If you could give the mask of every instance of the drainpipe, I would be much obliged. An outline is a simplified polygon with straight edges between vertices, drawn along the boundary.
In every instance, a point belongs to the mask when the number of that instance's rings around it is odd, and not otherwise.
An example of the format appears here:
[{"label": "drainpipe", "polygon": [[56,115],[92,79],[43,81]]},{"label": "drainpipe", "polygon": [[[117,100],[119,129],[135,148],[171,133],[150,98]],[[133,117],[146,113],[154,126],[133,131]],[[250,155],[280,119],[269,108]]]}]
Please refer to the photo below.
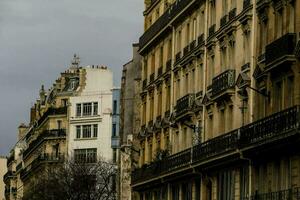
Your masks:
[{"label": "drainpipe", "polygon": [[244,157],[242,152],[240,151],[239,150],[240,158],[241,160],[245,160],[248,161],[249,165],[249,170],[248,168],[249,172],[248,178],[249,182],[248,189],[249,200],[250,198],[250,197],[252,193],[252,186],[251,188],[252,184],[252,178],[251,180],[252,174],[252,160],[248,158],[246,158]]}]

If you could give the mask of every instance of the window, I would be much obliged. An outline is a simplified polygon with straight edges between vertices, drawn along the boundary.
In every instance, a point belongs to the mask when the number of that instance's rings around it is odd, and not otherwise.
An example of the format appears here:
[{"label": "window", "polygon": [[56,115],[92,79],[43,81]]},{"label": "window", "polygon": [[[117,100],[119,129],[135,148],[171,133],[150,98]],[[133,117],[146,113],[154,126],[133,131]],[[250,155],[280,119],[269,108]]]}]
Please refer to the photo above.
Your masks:
[{"label": "window", "polygon": [[114,100],[113,103],[113,114],[117,114],[117,100]]},{"label": "window", "polygon": [[112,136],[115,137],[117,133],[115,132],[117,132],[116,128],[116,124],[113,124],[112,127]]},{"label": "window", "polygon": [[275,85],[274,90],[275,88],[274,94],[275,110],[273,111],[277,112],[275,111],[280,111],[282,108],[283,102],[282,104],[283,91],[282,93],[283,88],[282,85],[282,81],[279,81],[275,83]]},{"label": "window", "polygon": [[81,126],[77,125],[79,126],[76,126],[76,138],[80,138],[81,136]]},{"label": "window", "polygon": [[91,136],[91,125],[83,125],[83,138],[90,138]]},{"label": "window", "polygon": [[76,104],[76,116],[81,116],[81,109],[82,105],[80,104]]},{"label": "window", "polygon": [[294,105],[294,78],[295,77],[292,76],[288,77],[287,82],[287,100],[288,98],[287,106],[290,107]]},{"label": "window", "polygon": [[219,173],[218,178],[218,199],[221,200],[230,200],[234,198],[234,185],[235,181],[234,172],[235,171],[230,170],[226,171]]},{"label": "window", "polygon": [[69,99],[62,99],[61,101],[61,105],[65,107],[67,106],[68,100]]},{"label": "window", "polygon": [[93,115],[98,115],[98,102],[94,102],[93,105],[93,110],[94,108],[93,112]]},{"label": "window", "polygon": [[83,116],[91,116],[92,114],[92,103],[84,103],[83,106]]},{"label": "window", "polygon": [[96,160],[97,154],[97,150],[96,148],[93,148],[89,149],[75,149],[74,152],[74,156],[75,162],[88,163],[95,163],[97,159]]},{"label": "window", "polygon": [[182,200],[192,200],[192,184],[190,183],[186,183],[182,184]]},{"label": "window", "polygon": [[98,135],[98,124],[94,124],[93,127],[93,136],[95,139]]},{"label": "window", "polygon": [[57,120],[57,129],[62,129],[62,120]]}]

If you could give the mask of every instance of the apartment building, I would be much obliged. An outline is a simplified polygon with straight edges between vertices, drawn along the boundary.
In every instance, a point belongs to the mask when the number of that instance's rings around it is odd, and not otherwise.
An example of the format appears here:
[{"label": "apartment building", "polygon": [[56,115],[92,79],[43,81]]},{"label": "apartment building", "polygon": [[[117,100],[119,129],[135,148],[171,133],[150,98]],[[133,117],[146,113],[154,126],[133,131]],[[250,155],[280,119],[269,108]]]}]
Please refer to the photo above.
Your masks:
[{"label": "apartment building", "polygon": [[300,89],[299,80],[300,34],[300,1],[295,0],[145,0],[144,23],[144,33],[139,40],[139,52],[142,56],[142,84],[140,116],[141,122],[139,137],[140,148],[139,165],[132,173],[132,190],[143,200],[170,199],[174,200],[211,199],[225,200],[238,199],[298,199],[300,183],[299,147],[299,117]]},{"label": "apartment building", "polygon": [[78,162],[93,163],[100,157],[108,161],[112,161],[113,157],[113,151],[111,147],[112,115],[112,73],[106,66],[90,66],[82,67],[78,56],[74,55],[72,62],[68,69],[61,73],[50,89],[46,91],[44,86],[41,87],[38,100],[30,110],[30,123],[27,125],[22,124],[19,128],[18,142],[12,150],[7,162],[8,171],[4,178],[6,186],[6,199],[21,199],[29,193],[35,182],[44,173],[64,163],[65,161],[73,159]]},{"label": "apartment building", "polygon": [[120,114],[120,158],[118,161],[119,170],[118,187],[118,198],[121,200],[130,200],[136,198],[132,198],[131,185],[131,169],[136,167],[138,163],[139,147],[138,134],[140,127],[140,120],[139,111],[141,99],[140,97],[141,87],[140,89],[141,77],[141,57],[138,52],[139,46],[138,44],[132,44],[132,58],[130,61],[123,65],[121,87]]}]

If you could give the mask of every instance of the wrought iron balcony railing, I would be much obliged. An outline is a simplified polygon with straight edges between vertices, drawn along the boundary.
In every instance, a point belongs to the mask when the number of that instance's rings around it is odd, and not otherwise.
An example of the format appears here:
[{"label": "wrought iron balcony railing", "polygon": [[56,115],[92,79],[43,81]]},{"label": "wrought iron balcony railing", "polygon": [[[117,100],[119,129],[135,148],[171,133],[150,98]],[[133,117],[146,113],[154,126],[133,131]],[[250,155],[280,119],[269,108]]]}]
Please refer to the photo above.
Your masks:
[{"label": "wrought iron balcony railing", "polygon": [[213,97],[220,94],[225,91],[229,89],[234,87],[235,85],[235,70],[230,70],[232,69],[228,70],[227,70],[219,75],[213,78],[212,83],[212,95]]},{"label": "wrought iron balcony railing", "polygon": [[227,22],[227,17],[229,16],[225,15],[220,19],[220,28],[222,28]]},{"label": "wrought iron balcony railing", "polygon": [[198,36],[198,44],[196,45],[200,46],[204,44],[204,34],[200,34],[202,35]]},{"label": "wrought iron balcony railing", "polygon": [[157,78],[158,77],[160,77],[162,75],[163,71],[163,67],[162,66],[158,68]]},{"label": "wrought iron balcony railing", "polygon": [[289,189],[276,191],[264,193],[256,193],[248,197],[240,198],[243,200],[287,200],[300,199],[300,188],[298,187],[294,187],[296,188],[291,188]]},{"label": "wrought iron balcony railing", "polygon": [[251,4],[251,0],[243,0],[243,10],[247,9]]},{"label": "wrought iron balcony railing", "polygon": [[147,85],[147,79],[144,79],[142,84],[142,88],[145,89]]},{"label": "wrought iron balcony railing", "polygon": [[67,107],[61,107],[59,108],[49,108],[38,121],[38,125],[42,124],[44,121],[48,116],[57,115],[62,115],[67,114]]},{"label": "wrought iron balcony railing", "polygon": [[195,95],[193,94],[188,94],[183,97],[177,100],[176,107],[176,115],[177,117],[191,110],[195,97]]},{"label": "wrought iron balcony railing", "polygon": [[151,25],[140,38],[139,41],[140,49],[144,48],[147,44],[149,42],[154,38],[155,38],[156,35],[167,27],[168,28],[167,24],[179,15],[182,11],[184,9],[195,0],[177,0],[158,18],[159,19],[155,21],[152,26]]},{"label": "wrought iron balcony railing", "polygon": [[289,60],[289,58],[294,57],[294,52],[296,44],[296,34],[294,33],[288,33],[266,46],[266,58],[265,56],[266,62],[266,67],[269,68],[274,66],[272,65],[277,65]]},{"label": "wrought iron balcony railing", "polygon": [[215,24],[213,25],[209,28],[209,36],[210,38],[213,34],[214,36],[215,30],[216,25]]},{"label": "wrought iron balcony railing", "polygon": [[[211,139],[173,155],[167,156],[161,160],[155,161],[151,164],[138,169],[133,172],[132,184],[142,181],[157,177],[165,173],[169,173],[173,170],[180,168],[198,164],[204,161],[206,162],[213,158],[215,159],[219,156],[223,158],[230,153],[237,152],[237,150],[243,151],[250,148],[255,148],[255,144],[259,142],[266,142],[276,140],[274,139],[280,140],[291,135],[287,133],[292,133],[296,134],[300,127],[300,106],[295,106],[254,122],[250,124],[239,128],[230,132]],[[290,198],[278,198],[283,197],[288,193],[285,191],[277,191],[272,193],[262,194],[257,194],[254,196],[262,198],[255,198],[253,196],[241,199],[279,199],[277,200],[286,199],[292,199]],[[297,194],[297,198],[300,198],[299,189],[292,191],[293,195]]]},{"label": "wrought iron balcony railing", "polygon": [[233,8],[229,13],[229,21],[233,20],[236,16],[236,8]]},{"label": "wrought iron balcony railing", "polygon": [[179,60],[181,59],[181,52],[179,51],[175,56],[175,61],[176,63],[180,61]]},{"label": "wrought iron balcony railing", "polygon": [[7,160],[7,166],[11,164],[15,159],[15,157],[14,152]]},{"label": "wrought iron balcony railing", "polygon": [[170,58],[166,63],[166,72],[170,71],[171,69],[172,61]]},{"label": "wrought iron balcony railing", "polygon": [[150,76],[150,83],[154,81],[155,73],[152,73]]},{"label": "wrought iron balcony railing", "polygon": [[18,172],[21,168],[22,170],[22,162],[20,162],[16,167],[16,171]]},{"label": "wrought iron balcony railing", "polygon": [[241,133],[240,138],[240,142],[242,146],[248,146],[257,143],[266,141],[271,138],[275,138],[284,134],[288,137],[287,133],[295,129],[299,128],[300,118],[300,106],[295,106],[288,109],[279,112],[262,119],[250,124],[243,126],[240,131]]},{"label": "wrought iron balcony railing", "polygon": [[40,134],[35,140],[30,143],[28,147],[23,153],[23,158],[26,158],[30,153],[33,150],[44,140],[47,138],[60,137],[66,138],[66,130],[64,129],[54,129],[52,130],[47,130]]},{"label": "wrought iron balcony railing", "polygon": [[238,145],[238,129],[237,129],[228,133],[214,138],[207,141],[203,143],[201,143],[193,147],[193,161],[198,161],[209,158],[210,157],[215,156],[219,154],[224,153],[228,151],[236,149]]},{"label": "wrought iron balcony railing", "polygon": [[6,181],[11,178],[15,177],[15,172],[9,170],[9,172],[8,170],[4,176],[3,175],[3,180]]},{"label": "wrought iron balcony railing", "polygon": [[189,45],[187,45],[183,50],[183,56],[186,56],[189,52]]},{"label": "wrought iron balcony railing", "polygon": [[196,40],[194,40],[190,43],[189,47],[190,45],[190,51],[194,50],[194,49],[196,45]]}]

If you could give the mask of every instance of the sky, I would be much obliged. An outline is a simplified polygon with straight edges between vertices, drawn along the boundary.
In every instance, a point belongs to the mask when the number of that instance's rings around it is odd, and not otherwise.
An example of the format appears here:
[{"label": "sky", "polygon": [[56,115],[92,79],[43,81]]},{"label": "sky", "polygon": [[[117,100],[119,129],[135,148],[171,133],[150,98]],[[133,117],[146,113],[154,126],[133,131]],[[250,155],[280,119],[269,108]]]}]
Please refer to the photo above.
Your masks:
[{"label": "sky", "polygon": [[115,86],[120,86],[122,66],[132,58],[132,44],[138,41],[143,29],[143,0],[0,0],[0,155],[7,155],[17,140],[17,128],[22,122],[29,123],[29,110],[37,98],[39,90],[43,83],[48,89],[63,70],[67,69],[75,52],[81,57],[81,66],[102,64],[111,68],[114,74],[114,80]]}]

